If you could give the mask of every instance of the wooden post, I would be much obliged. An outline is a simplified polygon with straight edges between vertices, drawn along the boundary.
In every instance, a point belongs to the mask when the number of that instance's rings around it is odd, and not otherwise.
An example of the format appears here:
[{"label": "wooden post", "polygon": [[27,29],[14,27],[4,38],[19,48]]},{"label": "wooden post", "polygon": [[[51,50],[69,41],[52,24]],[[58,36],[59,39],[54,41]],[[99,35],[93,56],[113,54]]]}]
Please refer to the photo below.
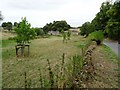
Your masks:
[{"label": "wooden post", "polygon": [[28,47],[28,57],[30,52],[29,51],[29,44]]},{"label": "wooden post", "polygon": [[82,57],[84,57],[83,51],[83,47],[82,50]]},{"label": "wooden post", "polygon": [[24,56],[24,51],[25,47],[28,47],[28,55],[29,57],[30,50],[29,49],[29,45],[21,45],[19,44],[15,46],[16,52],[16,56],[18,56],[18,50],[21,49],[21,56]]},{"label": "wooden post", "polygon": [[15,46],[16,50],[16,56],[18,56],[18,50],[17,45]]},{"label": "wooden post", "polygon": [[24,45],[22,45],[21,48],[21,56],[25,55],[24,54]]}]

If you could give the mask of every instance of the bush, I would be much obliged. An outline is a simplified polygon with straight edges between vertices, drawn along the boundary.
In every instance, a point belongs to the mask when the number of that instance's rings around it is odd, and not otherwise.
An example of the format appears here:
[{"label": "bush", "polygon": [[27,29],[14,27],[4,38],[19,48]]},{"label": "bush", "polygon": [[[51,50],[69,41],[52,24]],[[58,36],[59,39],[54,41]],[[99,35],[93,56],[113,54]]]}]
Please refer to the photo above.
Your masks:
[{"label": "bush", "polygon": [[13,37],[9,37],[8,40],[15,40],[17,38]]},{"label": "bush", "polygon": [[94,32],[93,32],[89,35],[89,39],[93,40],[91,41],[96,41],[97,45],[100,45],[104,38],[104,35],[102,31],[96,31]]},{"label": "bush", "polygon": [[39,28],[32,28],[34,29],[36,34],[38,35],[36,36],[43,36],[44,34],[44,33],[43,29]]}]

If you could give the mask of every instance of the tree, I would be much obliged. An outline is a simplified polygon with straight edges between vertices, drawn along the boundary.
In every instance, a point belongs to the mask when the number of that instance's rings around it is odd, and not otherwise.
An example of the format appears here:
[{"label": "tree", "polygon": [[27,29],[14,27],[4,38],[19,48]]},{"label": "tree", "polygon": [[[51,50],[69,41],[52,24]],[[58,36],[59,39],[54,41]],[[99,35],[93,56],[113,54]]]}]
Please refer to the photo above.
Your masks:
[{"label": "tree", "polygon": [[3,20],[3,17],[0,10],[0,21]]},{"label": "tree", "polygon": [[107,13],[110,18],[108,22],[107,23],[105,31],[108,35],[108,37],[115,40],[119,40],[120,38],[120,15],[119,17],[120,11],[120,1],[118,0],[116,0],[110,10],[109,9]]},{"label": "tree", "polygon": [[66,21],[54,21],[52,29],[53,27],[54,31],[58,31],[61,32],[62,30],[66,31],[70,28],[70,24],[69,26]]},{"label": "tree", "polygon": [[103,2],[100,8],[100,12],[97,13],[95,18],[92,20],[92,24],[94,25],[96,31],[101,30],[103,30],[104,31],[108,21],[110,18],[107,14],[107,12],[111,7],[112,6],[111,2],[107,1],[108,2]]},{"label": "tree", "polygon": [[18,26],[19,24],[20,23],[14,22],[14,26]]},{"label": "tree", "polygon": [[12,29],[12,23],[10,22],[8,22],[6,27],[10,32]]},{"label": "tree", "polygon": [[84,23],[80,29],[81,29],[81,35],[86,35],[86,36],[92,32],[94,31],[98,31],[101,30],[104,34],[105,37],[108,37],[115,40],[119,40],[120,43],[120,0],[116,0],[113,4],[111,1],[103,2],[100,8],[100,10],[96,15],[94,19],[93,19],[91,23],[87,22]]},{"label": "tree", "polygon": [[43,28],[43,30],[45,33],[45,34],[49,33],[47,32],[52,30],[52,23],[47,24],[49,23],[47,23]]},{"label": "tree", "polygon": [[36,33],[37,36],[43,36],[44,34],[44,32],[42,28],[33,28],[33,29]]},{"label": "tree", "polygon": [[12,23],[10,22],[3,22],[2,25],[3,28],[8,30],[11,31],[12,29]]},{"label": "tree", "polygon": [[46,24],[43,28],[43,30],[45,33],[46,34],[50,31],[57,31],[61,32],[63,29],[65,31],[69,29],[70,28],[70,24],[69,26],[66,21],[53,21],[53,23]]},{"label": "tree", "polygon": [[7,23],[5,22],[3,22],[2,25],[3,29],[4,27],[4,30],[7,25]]},{"label": "tree", "polygon": [[93,24],[92,24],[89,22],[85,22],[80,28],[81,32],[79,33],[84,36],[85,34],[86,36],[86,37],[92,32],[94,31],[94,27]]},{"label": "tree", "polygon": [[31,39],[35,39],[34,38],[36,35],[35,31],[29,27],[31,27],[30,22],[29,24],[27,20],[25,19],[27,18],[22,18],[22,20],[19,24],[19,25],[14,28],[15,32],[17,33],[16,42],[19,44],[23,45],[30,42]]}]

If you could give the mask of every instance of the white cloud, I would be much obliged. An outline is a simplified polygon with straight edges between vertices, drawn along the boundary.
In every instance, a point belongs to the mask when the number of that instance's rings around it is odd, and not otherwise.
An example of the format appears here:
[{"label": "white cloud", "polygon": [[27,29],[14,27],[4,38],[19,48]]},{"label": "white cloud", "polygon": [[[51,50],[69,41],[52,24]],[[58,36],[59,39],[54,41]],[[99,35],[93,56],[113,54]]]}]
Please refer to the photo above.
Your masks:
[{"label": "white cloud", "polygon": [[96,13],[99,12],[99,8],[100,8],[102,2],[107,1],[105,0],[0,0],[0,8],[4,17],[4,21],[11,21],[13,22],[18,21],[16,22],[20,21],[21,17],[22,17],[26,16],[28,21],[33,25],[31,26],[36,26],[41,27],[45,25],[47,23],[51,22],[55,20],[65,20],[72,26],[79,26],[85,22],[87,21],[91,21],[95,16]]}]

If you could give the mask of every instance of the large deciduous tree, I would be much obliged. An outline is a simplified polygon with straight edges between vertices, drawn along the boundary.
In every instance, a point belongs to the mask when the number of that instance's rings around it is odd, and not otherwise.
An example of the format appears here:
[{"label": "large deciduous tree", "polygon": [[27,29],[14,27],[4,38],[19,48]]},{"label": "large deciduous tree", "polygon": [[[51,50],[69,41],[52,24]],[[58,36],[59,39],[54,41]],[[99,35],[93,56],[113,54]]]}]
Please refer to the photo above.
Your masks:
[{"label": "large deciduous tree", "polygon": [[47,24],[43,27],[43,31],[44,31],[46,35],[49,31],[57,31],[61,32],[63,29],[65,31],[69,29],[70,28],[70,24],[69,26],[66,21],[55,21],[52,23]]},{"label": "large deciduous tree", "polygon": [[0,10],[0,21],[3,20],[3,17]]},{"label": "large deciduous tree", "polygon": [[12,29],[12,23],[10,22],[3,22],[2,25],[3,28],[8,30],[11,31]]},{"label": "large deciduous tree", "polygon": [[45,33],[46,35],[51,29],[52,31],[52,25],[53,27],[52,23],[47,24],[49,23],[47,23],[43,28],[43,30]]},{"label": "large deciduous tree", "polygon": [[44,32],[42,28],[32,28],[36,33],[37,36],[43,36],[44,34]]},{"label": "large deciduous tree", "polygon": [[14,27],[15,27],[19,25],[19,23],[15,22],[14,21],[14,25],[13,23]]},{"label": "large deciduous tree", "polygon": [[113,39],[118,40],[120,39],[120,1],[118,0],[116,0],[111,8],[112,9],[109,9],[107,13],[110,18],[108,22],[107,23],[105,32],[107,33],[109,38]]},{"label": "large deciduous tree", "polygon": [[110,18],[107,14],[107,12],[111,7],[112,6],[111,2],[106,1],[108,2],[103,2],[100,8],[100,12],[97,13],[96,16],[92,21],[93,25],[94,23],[95,29],[96,30],[98,30],[96,31],[100,30],[104,31],[108,21]]},{"label": "large deciduous tree", "polygon": [[[112,39],[119,40],[120,38],[120,0],[116,0],[114,3],[110,1],[103,2],[100,8],[100,10],[96,15],[94,19],[93,19],[91,23],[87,22],[82,25],[81,30],[81,35],[86,35],[86,36],[90,33],[94,31],[98,31],[101,30],[104,34],[105,37],[108,37]],[[89,25],[92,25],[92,27],[91,26]],[[93,30],[91,29],[92,28],[93,28]]]},{"label": "large deciduous tree", "polygon": [[84,35],[88,36],[90,33],[94,31],[94,27],[93,24],[90,23],[90,22],[86,22],[83,24],[82,25],[80,28],[81,32],[79,33],[84,36]]}]

